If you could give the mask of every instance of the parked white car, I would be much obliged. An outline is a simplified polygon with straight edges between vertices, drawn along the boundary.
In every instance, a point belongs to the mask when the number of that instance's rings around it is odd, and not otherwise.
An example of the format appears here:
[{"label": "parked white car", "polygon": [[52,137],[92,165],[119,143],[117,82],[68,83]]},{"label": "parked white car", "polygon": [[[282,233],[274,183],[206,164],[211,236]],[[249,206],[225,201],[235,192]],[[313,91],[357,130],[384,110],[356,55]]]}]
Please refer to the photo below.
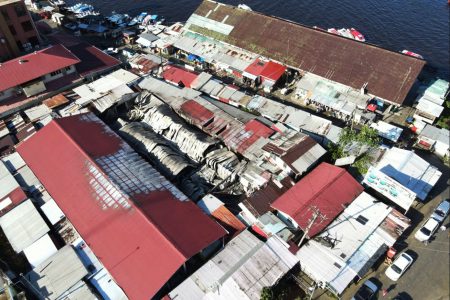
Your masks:
[{"label": "parked white car", "polygon": [[413,262],[414,260],[409,254],[402,252],[397,258],[390,266],[386,269],[385,274],[388,278],[394,281],[397,281],[405,272],[410,266]]},{"label": "parked white car", "polygon": [[415,238],[419,241],[424,242],[428,242],[430,238],[431,238],[438,228],[439,226],[439,222],[433,218],[430,217],[423,226],[419,228],[415,234]]}]

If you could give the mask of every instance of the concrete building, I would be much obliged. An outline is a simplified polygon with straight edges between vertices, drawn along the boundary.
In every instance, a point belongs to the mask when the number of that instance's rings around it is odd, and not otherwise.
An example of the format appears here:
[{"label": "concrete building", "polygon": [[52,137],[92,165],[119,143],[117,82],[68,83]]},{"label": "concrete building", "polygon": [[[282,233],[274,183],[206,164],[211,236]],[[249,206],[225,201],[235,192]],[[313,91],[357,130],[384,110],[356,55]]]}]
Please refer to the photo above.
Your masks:
[{"label": "concrete building", "polygon": [[16,105],[20,105],[22,101],[50,91],[57,90],[72,83],[74,81],[79,78],[75,66],[80,60],[62,45],[55,45],[36,52],[19,57],[0,64],[0,114],[10,109]]},{"label": "concrete building", "polygon": [[410,224],[410,220],[403,215],[363,191],[325,230],[315,240],[311,240],[297,252],[296,256],[300,261],[300,265],[303,271],[322,287],[325,287],[336,294],[341,294],[345,289],[355,278],[361,279],[378,259],[386,252],[387,248],[393,245],[399,237]]},{"label": "concrete building", "polygon": [[20,56],[21,52],[26,52],[31,50],[40,44],[40,37],[29,12],[27,8],[22,0],[6,0],[4,1],[0,1],[0,62],[9,59]]}]

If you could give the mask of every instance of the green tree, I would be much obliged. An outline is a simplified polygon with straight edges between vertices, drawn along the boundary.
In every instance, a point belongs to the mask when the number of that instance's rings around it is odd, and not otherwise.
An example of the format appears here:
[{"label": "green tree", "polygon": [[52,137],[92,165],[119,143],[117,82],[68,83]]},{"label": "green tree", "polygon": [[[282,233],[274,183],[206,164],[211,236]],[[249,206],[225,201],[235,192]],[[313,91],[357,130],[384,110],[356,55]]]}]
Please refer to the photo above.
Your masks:
[{"label": "green tree", "polygon": [[376,130],[365,125],[358,131],[350,127],[343,128],[343,129],[339,137],[339,140],[337,144],[332,144],[329,146],[329,150],[332,156],[333,160],[336,160],[347,156],[354,155],[353,153],[349,153],[348,146],[350,145],[354,145],[353,149],[368,149],[360,154],[358,153],[355,161],[352,165],[357,169],[360,174],[364,174],[367,172],[370,161],[370,153],[380,144],[380,139]]},{"label": "green tree", "polygon": [[261,292],[261,294],[260,299],[263,300],[271,300],[273,299],[273,295],[272,291],[270,287],[264,287]]}]

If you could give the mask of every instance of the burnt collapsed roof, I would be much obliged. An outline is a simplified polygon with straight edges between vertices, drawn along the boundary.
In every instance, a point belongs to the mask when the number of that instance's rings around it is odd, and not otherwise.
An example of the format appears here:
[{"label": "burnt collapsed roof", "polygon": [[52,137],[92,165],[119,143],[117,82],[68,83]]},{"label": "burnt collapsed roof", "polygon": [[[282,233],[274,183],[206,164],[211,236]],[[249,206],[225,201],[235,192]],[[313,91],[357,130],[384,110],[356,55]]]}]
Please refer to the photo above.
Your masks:
[{"label": "burnt collapsed roof", "polygon": [[204,0],[187,22],[188,29],[192,31],[267,57],[280,62],[294,68],[309,72],[356,89],[360,89],[365,86],[368,93],[397,104],[402,104],[426,62],[425,61],[373,45],[360,42],[282,19],[208,0]]}]

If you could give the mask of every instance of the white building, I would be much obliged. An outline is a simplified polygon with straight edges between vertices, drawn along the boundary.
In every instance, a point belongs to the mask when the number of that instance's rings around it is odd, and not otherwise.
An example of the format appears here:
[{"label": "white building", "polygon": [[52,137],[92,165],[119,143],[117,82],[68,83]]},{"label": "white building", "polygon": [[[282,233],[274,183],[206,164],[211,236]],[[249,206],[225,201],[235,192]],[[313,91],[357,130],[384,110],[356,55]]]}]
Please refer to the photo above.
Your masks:
[{"label": "white building", "polygon": [[[327,228],[324,232],[301,248],[296,255],[300,261],[300,267],[308,276],[321,286],[329,289],[336,294],[340,295],[355,278],[362,278],[378,258],[387,250],[388,246],[392,246],[398,237],[409,225],[409,220],[399,213],[363,191],[344,211]],[[392,228],[397,229],[397,233]]]}]

